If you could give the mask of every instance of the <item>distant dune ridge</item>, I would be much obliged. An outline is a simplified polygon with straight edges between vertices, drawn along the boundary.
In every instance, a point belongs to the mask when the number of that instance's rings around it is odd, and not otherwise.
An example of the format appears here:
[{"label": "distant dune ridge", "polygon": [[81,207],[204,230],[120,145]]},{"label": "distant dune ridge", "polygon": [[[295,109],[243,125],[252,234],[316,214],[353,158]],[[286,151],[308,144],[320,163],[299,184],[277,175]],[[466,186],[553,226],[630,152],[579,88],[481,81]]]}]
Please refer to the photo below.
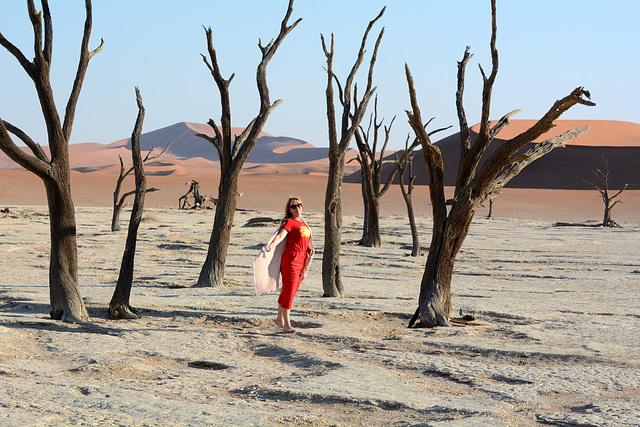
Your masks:
[{"label": "distant dune ridge", "polygon": [[[640,157],[640,124],[617,121],[593,120],[558,120],[556,125],[542,140],[579,126],[592,125],[591,130],[563,148],[559,148],[528,166],[507,185],[512,188],[563,189],[590,189],[583,181],[598,182],[592,171],[603,167],[602,158],[605,154],[611,174],[609,185],[613,190],[629,182],[640,186],[640,169],[637,164]],[[187,177],[205,174],[214,175],[219,172],[218,155],[212,144],[195,134],[202,133],[213,135],[213,131],[208,124],[182,122],[143,134],[141,144],[144,152],[152,148],[159,150],[170,144],[169,149],[160,157],[145,164],[146,175],[160,177],[164,176]],[[269,174],[326,175],[328,168],[328,149],[316,147],[302,140],[284,136],[276,137],[263,132],[243,168],[243,175]],[[130,140],[123,139],[110,144],[84,143],[70,145],[71,166],[73,170],[83,174],[99,172],[103,174],[117,175],[119,168],[118,154],[122,157],[126,165],[130,164]],[[459,134],[455,134],[436,142],[442,151],[445,165],[445,186],[454,186],[459,156]],[[534,120],[512,120],[488,149],[485,157],[492,152],[505,140],[511,138],[533,125]],[[352,161],[345,166],[345,183],[359,183],[361,179],[358,162]],[[426,168],[419,154],[415,161],[414,172],[417,176],[417,184],[427,184]],[[22,169],[0,151],[0,169]],[[357,150],[350,149],[347,154],[347,162],[357,156]],[[242,128],[232,128],[233,135],[240,135]],[[471,128],[473,138],[477,135],[477,125]],[[384,169],[387,174],[392,165],[386,164]],[[392,153],[387,158],[394,158]]]},{"label": "distant dune ridge", "polygon": [[[535,142],[541,142],[571,129],[586,125],[592,125],[590,130],[563,148],[558,148],[529,165],[507,184],[507,188],[563,189],[574,190],[582,190],[591,188],[583,181],[599,183],[592,171],[603,168],[602,156],[607,160],[610,173],[609,189],[619,188],[628,183],[640,184],[640,169],[638,165],[640,157],[640,124],[617,121],[593,120],[557,120],[555,128]],[[459,159],[459,134],[454,134],[435,143],[442,152],[445,169],[445,185],[454,187]],[[534,120],[511,120],[511,124],[502,131],[489,147],[481,163],[505,141],[523,132],[534,124]],[[426,167],[419,154],[414,161],[414,172],[417,184],[427,184],[428,180]],[[345,177],[345,182],[360,183],[360,173],[355,173]],[[387,177],[392,165],[388,164],[383,167],[383,178]],[[472,140],[476,137],[479,125],[471,127]]]},{"label": "distant dune ridge", "polygon": [[[141,138],[141,149],[145,152],[152,148],[160,150],[170,143],[169,149],[158,159],[145,164],[147,175],[180,175],[197,173],[217,173],[219,169],[218,154],[214,146],[196,134],[200,133],[213,136],[213,129],[207,124],[181,122],[164,128],[144,133]],[[243,173],[286,173],[325,174],[328,169],[328,148],[318,148],[307,142],[289,137],[277,137],[261,132],[257,143],[247,159]],[[109,173],[119,170],[118,155],[121,155],[125,163],[130,163],[130,139],[123,139],[109,144],[89,143],[79,143],[70,145],[71,166],[73,170],[85,173],[102,171]],[[0,151],[0,169],[22,169]],[[357,163],[352,162],[345,167],[346,173],[351,173],[358,169]],[[350,149],[347,155],[347,161],[356,156],[356,150]],[[232,128],[232,136],[239,135],[243,128]]]}]

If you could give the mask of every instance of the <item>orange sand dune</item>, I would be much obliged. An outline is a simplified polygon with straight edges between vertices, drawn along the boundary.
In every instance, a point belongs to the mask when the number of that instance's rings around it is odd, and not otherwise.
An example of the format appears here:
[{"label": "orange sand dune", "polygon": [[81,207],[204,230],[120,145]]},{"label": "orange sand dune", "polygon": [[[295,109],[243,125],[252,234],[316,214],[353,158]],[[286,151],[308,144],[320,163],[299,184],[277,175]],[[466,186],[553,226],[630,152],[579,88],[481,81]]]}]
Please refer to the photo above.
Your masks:
[{"label": "orange sand dune", "polygon": [[[541,142],[552,137],[560,134],[572,129],[587,125],[591,126],[590,130],[576,139],[566,145],[575,145],[601,147],[640,147],[640,124],[629,122],[605,120],[556,120],[556,126],[544,135],[533,142]],[[510,120],[510,124],[503,129],[498,135],[501,140],[507,140],[512,138],[525,131],[536,122],[532,120]],[[479,129],[479,123],[471,128],[473,132],[477,133]]]},{"label": "orange sand dune", "polygon": [[[625,122],[597,120],[558,120],[555,127],[538,140],[545,140],[573,128],[588,125],[592,126],[590,130],[562,148],[557,148],[528,166],[507,184],[507,188],[526,188],[584,190],[592,188],[584,181],[600,184],[593,171],[604,168],[603,155],[606,160],[610,171],[609,188],[616,189],[622,188],[626,184],[640,185],[640,169],[637,162],[640,157],[640,124]],[[441,151],[444,164],[444,181],[447,186],[455,185],[460,155],[460,145],[459,134],[455,134],[434,143]],[[533,120],[514,120],[503,129],[489,146],[480,163],[481,164],[505,141],[525,131],[535,123]],[[419,155],[414,162],[414,171],[417,183],[427,185],[428,179],[426,167]],[[360,174],[356,173],[344,179],[348,182],[360,182]],[[392,166],[388,164],[383,167],[383,176],[385,180]],[[471,137],[474,142],[477,136],[478,125],[472,127]]]}]

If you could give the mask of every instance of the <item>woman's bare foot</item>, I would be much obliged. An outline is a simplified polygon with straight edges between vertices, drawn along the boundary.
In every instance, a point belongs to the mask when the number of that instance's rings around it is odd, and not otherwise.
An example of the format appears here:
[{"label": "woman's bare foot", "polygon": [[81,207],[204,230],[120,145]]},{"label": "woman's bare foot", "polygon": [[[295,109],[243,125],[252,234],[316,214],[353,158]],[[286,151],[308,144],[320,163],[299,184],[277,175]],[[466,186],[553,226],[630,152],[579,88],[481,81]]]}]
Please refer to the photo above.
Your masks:
[{"label": "woman's bare foot", "polygon": [[289,325],[290,326],[285,326],[284,323],[279,322],[277,318],[274,322],[276,325],[283,329],[284,332],[289,333],[295,333],[296,331],[294,328]]}]

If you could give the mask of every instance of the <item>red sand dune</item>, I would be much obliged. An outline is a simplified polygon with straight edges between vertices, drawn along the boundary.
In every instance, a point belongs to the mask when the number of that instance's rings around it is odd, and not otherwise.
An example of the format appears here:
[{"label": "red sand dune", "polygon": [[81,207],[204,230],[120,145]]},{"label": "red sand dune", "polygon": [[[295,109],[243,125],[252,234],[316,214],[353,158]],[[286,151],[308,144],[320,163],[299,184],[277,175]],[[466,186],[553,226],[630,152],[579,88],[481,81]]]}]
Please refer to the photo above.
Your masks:
[{"label": "red sand dune", "polygon": [[[637,164],[640,157],[640,124],[626,122],[595,120],[558,120],[555,127],[537,142],[550,138],[571,129],[586,125],[592,125],[590,130],[563,148],[558,148],[528,166],[508,183],[507,188],[535,188],[580,190],[592,188],[583,181],[600,183],[592,171],[603,168],[603,154],[607,160],[610,173],[609,188],[620,188],[629,182],[640,186],[640,169]],[[459,159],[459,133],[436,142],[442,153],[445,170],[445,185],[451,186],[455,185],[456,176]],[[534,120],[512,120],[510,125],[505,128],[492,143],[483,157],[481,164],[499,145],[524,131],[534,124]],[[414,161],[414,171],[417,183],[426,185],[428,181],[426,167],[419,154]],[[361,176],[357,173],[345,178],[346,182],[359,182]],[[477,135],[478,124],[471,129],[472,142]],[[388,163],[383,169],[385,179],[392,166]]]}]

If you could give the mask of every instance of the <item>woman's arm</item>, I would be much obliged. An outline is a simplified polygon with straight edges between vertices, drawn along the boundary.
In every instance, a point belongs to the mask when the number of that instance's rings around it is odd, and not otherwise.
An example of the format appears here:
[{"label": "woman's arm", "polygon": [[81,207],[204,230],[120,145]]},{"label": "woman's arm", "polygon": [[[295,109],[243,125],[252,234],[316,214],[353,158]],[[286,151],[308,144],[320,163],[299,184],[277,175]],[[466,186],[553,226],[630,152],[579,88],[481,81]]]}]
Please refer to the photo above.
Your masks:
[{"label": "woman's arm", "polygon": [[287,236],[288,232],[288,230],[281,228],[280,230],[274,239],[265,249],[266,252],[270,252],[271,248],[276,246]]},{"label": "woman's arm", "polygon": [[307,252],[308,256],[312,256],[314,254],[315,250],[313,241],[313,237],[311,236],[310,238],[308,247]]}]

